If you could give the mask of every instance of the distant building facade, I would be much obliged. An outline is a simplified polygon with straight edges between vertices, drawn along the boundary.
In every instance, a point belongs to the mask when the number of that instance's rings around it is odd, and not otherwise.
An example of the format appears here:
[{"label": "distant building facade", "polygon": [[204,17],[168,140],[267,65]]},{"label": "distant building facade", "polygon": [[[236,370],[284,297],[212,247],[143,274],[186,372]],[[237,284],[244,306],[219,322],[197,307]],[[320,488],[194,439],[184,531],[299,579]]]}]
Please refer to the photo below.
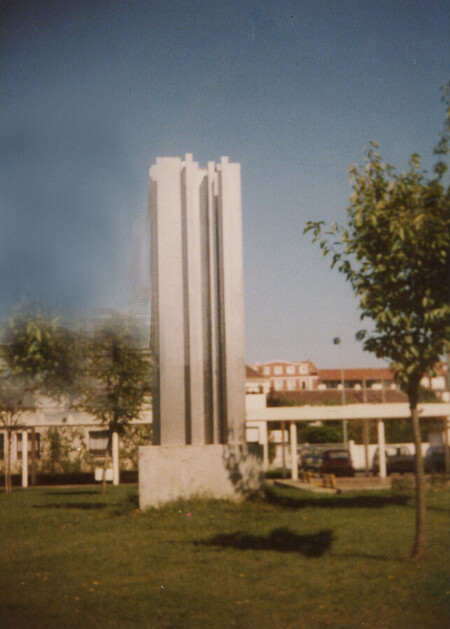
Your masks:
[{"label": "distant building facade", "polygon": [[361,389],[396,389],[397,385],[395,384],[393,372],[388,368],[351,368],[347,369],[319,369],[319,389],[341,389],[344,382],[344,388]]},{"label": "distant building facade", "polygon": [[426,376],[422,379],[421,384],[424,388],[432,390],[441,400],[446,402],[450,401],[450,386],[449,379],[448,362],[439,362],[436,366],[434,375]]},{"label": "distant building facade", "polygon": [[288,361],[277,360],[260,364],[254,364],[250,366],[263,376],[270,379],[270,386],[272,390],[280,392],[283,391],[296,391],[313,390],[318,388],[319,380],[318,371],[314,364],[310,361],[292,362]]},{"label": "distant building facade", "polygon": [[[399,388],[395,380],[393,371],[386,367],[331,369],[319,369],[310,361],[290,361],[276,360],[263,363],[255,363],[250,366],[252,370],[268,379],[270,383],[270,391],[277,393],[298,393],[303,392],[340,390],[343,388],[361,392],[361,401],[370,401],[364,399],[364,392],[377,391],[382,393],[399,392]],[[450,397],[448,385],[448,363],[441,362],[436,365],[435,373],[430,376],[424,376],[421,382],[421,387],[432,391],[443,401],[449,401]],[[396,398],[389,401],[398,401]]]},{"label": "distant building facade", "polygon": [[247,395],[263,394],[267,395],[270,391],[271,385],[270,378],[262,374],[256,369],[252,367],[247,365],[246,368],[245,391]]}]

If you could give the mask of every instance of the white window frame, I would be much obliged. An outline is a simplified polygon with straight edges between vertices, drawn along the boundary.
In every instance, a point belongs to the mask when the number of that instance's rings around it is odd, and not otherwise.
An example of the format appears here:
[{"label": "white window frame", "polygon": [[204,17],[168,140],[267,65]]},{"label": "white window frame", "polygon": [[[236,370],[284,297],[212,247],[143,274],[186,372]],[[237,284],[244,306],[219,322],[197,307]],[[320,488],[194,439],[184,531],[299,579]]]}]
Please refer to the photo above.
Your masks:
[{"label": "white window frame", "polygon": [[[95,456],[105,456],[108,442],[108,431],[103,429],[101,430],[93,430],[89,431],[89,439],[88,437],[89,445],[89,453]],[[99,447],[104,442],[104,446]]]},{"label": "white window frame", "polygon": [[[17,460],[22,460],[22,453],[23,455],[22,446],[22,433],[18,432],[16,435],[16,456]],[[40,460],[40,455],[41,437],[40,433],[35,432],[35,457]],[[30,460],[32,453],[32,437],[29,433],[27,443],[28,457]]]}]

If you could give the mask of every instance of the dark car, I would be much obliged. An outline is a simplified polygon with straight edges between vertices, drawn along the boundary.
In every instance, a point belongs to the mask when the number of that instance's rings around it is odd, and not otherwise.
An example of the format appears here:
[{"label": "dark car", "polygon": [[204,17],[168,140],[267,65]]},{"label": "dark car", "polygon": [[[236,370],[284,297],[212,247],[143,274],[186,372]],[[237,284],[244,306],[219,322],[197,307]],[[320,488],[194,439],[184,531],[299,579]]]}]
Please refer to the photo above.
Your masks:
[{"label": "dark car", "polygon": [[310,471],[318,471],[321,466],[322,462],[322,451],[318,449],[314,448],[303,448],[299,453],[299,468]]},{"label": "dark car", "polygon": [[428,473],[445,472],[445,445],[440,445],[438,446],[430,446],[427,451],[425,456],[424,463],[425,472]]},{"label": "dark car", "polygon": [[[385,446],[386,466],[386,474],[399,473],[401,474],[406,473],[415,472],[415,463],[414,456],[406,446]],[[373,459],[372,470],[373,474],[379,474],[379,449],[377,448]]]},{"label": "dark car", "polygon": [[333,474],[336,476],[355,476],[355,470],[352,463],[350,452],[345,449],[331,449],[323,452],[322,457],[322,463],[319,471],[323,474]]}]

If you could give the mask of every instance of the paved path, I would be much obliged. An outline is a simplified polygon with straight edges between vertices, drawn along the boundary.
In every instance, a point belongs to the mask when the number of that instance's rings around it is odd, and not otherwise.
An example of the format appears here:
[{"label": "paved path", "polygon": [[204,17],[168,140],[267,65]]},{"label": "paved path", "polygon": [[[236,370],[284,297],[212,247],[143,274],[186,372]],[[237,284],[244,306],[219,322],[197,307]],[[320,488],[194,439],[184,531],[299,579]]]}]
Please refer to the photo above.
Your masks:
[{"label": "paved path", "polygon": [[390,489],[392,485],[392,478],[388,477],[384,479],[374,476],[357,476],[355,477],[340,477],[336,478],[336,489],[323,487],[322,480],[318,477],[313,479],[313,483],[309,484],[300,480],[294,481],[291,479],[281,479],[273,481],[276,485],[304,489],[318,493],[334,493],[346,491],[365,490],[371,490]]},{"label": "paved path", "polygon": [[390,489],[392,485],[392,477],[390,476],[383,479],[377,476],[357,476],[353,477],[340,477],[336,478],[336,484],[338,488],[343,491],[356,490],[367,490]]}]

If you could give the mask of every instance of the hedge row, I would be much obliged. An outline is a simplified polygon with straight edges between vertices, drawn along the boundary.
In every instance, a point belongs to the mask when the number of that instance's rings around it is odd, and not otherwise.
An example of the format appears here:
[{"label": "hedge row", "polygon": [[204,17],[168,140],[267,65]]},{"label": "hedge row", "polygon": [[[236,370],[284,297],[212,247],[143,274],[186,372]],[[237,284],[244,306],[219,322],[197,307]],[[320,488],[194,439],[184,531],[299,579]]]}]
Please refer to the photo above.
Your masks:
[{"label": "hedge row", "polygon": [[[94,477],[94,472],[74,472],[72,473],[37,473],[35,485],[76,485],[97,484]],[[129,471],[120,471],[120,482],[124,484],[134,484],[138,482],[138,473],[136,469]],[[13,486],[20,487],[22,484],[22,474],[12,474],[11,478]],[[5,481],[4,474],[0,474],[0,487],[5,485]],[[31,486],[31,475],[29,475],[28,481]]]}]

